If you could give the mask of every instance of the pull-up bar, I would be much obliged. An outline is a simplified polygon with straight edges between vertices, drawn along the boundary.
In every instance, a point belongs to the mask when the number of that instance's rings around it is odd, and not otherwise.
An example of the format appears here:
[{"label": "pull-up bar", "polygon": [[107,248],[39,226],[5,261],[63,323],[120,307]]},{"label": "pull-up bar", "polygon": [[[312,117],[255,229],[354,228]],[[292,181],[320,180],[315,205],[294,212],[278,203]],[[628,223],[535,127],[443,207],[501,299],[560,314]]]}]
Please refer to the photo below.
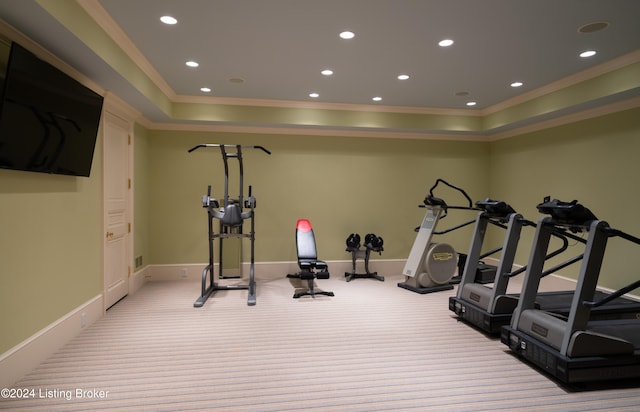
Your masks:
[{"label": "pull-up bar", "polygon": [[256,145],[240,145],[220,144],[200,144],[195,146],[188,150],[189,154],[190,153],[198,149],[205,147],[222,147],[239,148],[237,147],[244,148],[259,149],[270,155],[271,155],[271,152],[262,146]]}]

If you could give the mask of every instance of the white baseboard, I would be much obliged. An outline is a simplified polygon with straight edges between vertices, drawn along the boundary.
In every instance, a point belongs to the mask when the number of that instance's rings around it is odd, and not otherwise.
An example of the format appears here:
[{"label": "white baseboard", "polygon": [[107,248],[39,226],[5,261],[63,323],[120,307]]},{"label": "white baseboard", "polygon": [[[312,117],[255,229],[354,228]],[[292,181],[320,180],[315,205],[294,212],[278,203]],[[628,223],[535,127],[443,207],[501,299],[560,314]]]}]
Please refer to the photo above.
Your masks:
[{"label": "white baseboard", "polygon": [[[202,272],[206,264],[202,264],[158,265],[148,266],[148,270],[145,276],[145,280],[156,281],[180,280],[191,281],[200,281],[202,277]],[[255,270],[256,281],[274,279],[295,273],[299,270],[296,262],[255,262]],[[369,259],[369,270],[382,276],[389,275],[401,275],[406,259]],[[576,280],[556,274],[551,274],[543,279],[541,285],[540,291],[563,290],[573,290],[576,285]],[[347,272],[352,272],[352,260],[343,260],[326,261],[332,276],[342,276]],[[356,261],[356,272],[365,273],[364,261],[360,259]],[[242,272],[244,278],[248,277],[250,263],[243,263]],[[486,263],[497,266],[499,262],[497,259],[489,257],[482,260]],[[640,301],[640,296],[627,293],[625,297]],[[609,293],[614,291],[611,289],[598,287],[598,290]],[[524,277],[524,272],[516,283],[515,287],[521,284]],[[519,269],[521,265],[514,265],[513,269]],[[217,275],[217,264],[214,269]]]},{"label": "white baseboard", "polygon": [[147,267],[146,279],[149,281],[168,281],[183,280],[188,281],[201,279],[202,272],[206,264],[202,263],[196,264],[173,264],[151,265]]},{"label": "white baseboard", "polygon": [[149,266],[145,266],[145,267],[138,271],[133,273],[133,274],[129,279],[129,295],[135,294],[138,290],[144,286],[144,284],[150,280],[149,272],[150,270]]},{"label": "white baseboard", "polygon": [[[0,355],[0,368],[3,372],[0,377],[0,387],[9,387],[23,377],[73,338],[85,328],[89,326],[102,317],[104,313],[103,302],[103,295],[100,294],[70,312],[4,353]],[[133,273],[129,280],[129,294],[133,295],[149,281],[148,266],[137,272]]]},{"label": "white baseboard", "polygon": [[[202,279],[202,273],[207,264],[202,263],[200,264],[177,264],[154,265],[148,266],[148,270],[146,274],[146,278],[151,281],[168,281],[172,280],[199,281]],[[264,279],[274,279],[295,273],[299,270],[296,262],[256,262],[254,267],[255,277],[257,280]],[[401,274],[405,261],[404,259],[391,260],[381,259],[371,259],[369,262],[369,268],[371,272],[377,272],[381,275]],[[327,261],[329,268],[329,272],[334,276],[342,276],[346,272],[352,272],[352,260],[337,260],[335,261]],[[245,279],[250,274],[250,263],[243,263],[242,272]],[[356,270],[360,273],[364,272],[364,263],[361,259],[356,262]],[[214,265],[214,270],[217,275],[217,265]]]},{"label": "white baseboard", "polygon": [[84,329],[92,324],[102,317],[104,313],[103,302],[103,295],[100,294],[70,312],[4,353],[0,357],[0,369],[2,373],[0,377],[0,387],[5,388],[10,387],[63,346]]}]

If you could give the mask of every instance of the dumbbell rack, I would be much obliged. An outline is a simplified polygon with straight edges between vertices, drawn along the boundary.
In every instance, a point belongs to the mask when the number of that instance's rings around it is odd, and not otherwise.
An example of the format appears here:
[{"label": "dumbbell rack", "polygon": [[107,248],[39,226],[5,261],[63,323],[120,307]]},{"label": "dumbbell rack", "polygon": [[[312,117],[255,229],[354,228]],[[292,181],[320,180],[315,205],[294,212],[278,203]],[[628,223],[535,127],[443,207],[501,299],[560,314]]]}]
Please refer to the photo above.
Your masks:
[{"label": "dumbbell rack", "polygon": [[[377,248],[373,248],[367,247],[364,249],[360,249],[360,246],[356,247],[349,247],[345,250],[352,253],[352,272],[345,272],[346,281],[348,282],[356,278],[372,278],[376,279],[380,281],[384,281],[384,277],[377,274],[377,272],[370,272],[368,264],[371,251],[382,253],[382,247]],[[364,259],[365,273],[356,273],[356,259]]]}]

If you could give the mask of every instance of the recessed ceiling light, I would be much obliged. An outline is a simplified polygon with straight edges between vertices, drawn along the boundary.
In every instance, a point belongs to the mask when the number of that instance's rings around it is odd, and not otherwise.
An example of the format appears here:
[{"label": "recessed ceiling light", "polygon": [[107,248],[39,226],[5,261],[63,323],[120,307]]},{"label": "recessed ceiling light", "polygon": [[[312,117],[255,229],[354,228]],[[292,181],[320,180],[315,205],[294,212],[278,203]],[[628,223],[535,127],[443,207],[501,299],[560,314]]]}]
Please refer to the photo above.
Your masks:
[{"label": "recessed ceiling light", "polygon": [[438,44],[442,47],[446,47],[451,46],[454,42],[453,40],[449,39],[443,39],[445,40],[441,40]]},{"label": "recessed ceiling light", "polygon": [[309,94],[309,97],[314,98],[318,98],[319,96],[319,94],[315,92],[313,92]]},{"label": "recessed ceiling light", "polygon": [[583,58],[591,57],[595,55],[596,55],[596,51],[592,50],[588,50],[580,53],[579,56]]},{"label": "recessed ceiling light", "polygon": [[194,68],[199,66],[199,63],[198,63],[194,61],[187,61],[185,64],[190,67]]},{"label": "recessed ceiling light", "polygon": [[478,103],[474,101],[469,101],[471,102],[467,102],[466,105],[467,106],[472,107],[470,106],[474,106]]},{"label": "recessed ceiling light", "polygon": [[510,86],[515,88],[523,86],[523,83],[518,81],[511,83]]},{"label": "recessed ceiling light", "polygon": [[382,97],[378,96],[374,97],[373,96],[372,100],[377,102],[382,100]]},{"label": "recessed ceiling light", "polygon": [[401,74],[396,77],[400,80],[405,80],[409,79],[409,75],[403,74]]},{"label": "recessed ceiling light", "polygon": [[211,92],[212,91],[211,88],[205,87],[200,88],[201,91],[207,93]]},{"label": "recessed ceiling light", "polygon": [[355,37],[355,35],[353,32],[349,31],[344,31],[339,34],[339,36],[343,39],[351,39]]},{"label": "recessed ceiling light", "polygon": [[329,69],[326,69],[322,71],[321,74],[327,76],[331,76],[333,73],[333,71]]},{"label": "recessed ceiling light", "polygon": [[160,19],[160,21],[164,23],[169,25],[173,25],[177,23],[177,19],[171,16],[162,16]]},{"label": "recessed ceiling light", "polygon": [[596,22],[591,22],[581,26],[576,30],[580,33],[591,33],[603,30],[609,27],[610,23],[607,21],[594,21]]}]

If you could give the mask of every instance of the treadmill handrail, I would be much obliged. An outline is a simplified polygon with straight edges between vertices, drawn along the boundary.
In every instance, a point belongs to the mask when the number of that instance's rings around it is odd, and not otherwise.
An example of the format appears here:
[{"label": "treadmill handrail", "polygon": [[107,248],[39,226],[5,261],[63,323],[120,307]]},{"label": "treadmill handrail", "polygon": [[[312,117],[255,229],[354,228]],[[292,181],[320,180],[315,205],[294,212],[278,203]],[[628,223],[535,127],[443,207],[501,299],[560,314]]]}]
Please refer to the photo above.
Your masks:
[{"label": "treadmill handrail", "polygon": [[594,308],[598,307],[611,301],[639,287],[640,287],[640,280],[638,280],[616,291],[597,301],[585,301],[582,303],[586,306]]},{"label": "treadmill handrail", "polygon": [[[638,280],[618,290],[613,292],[605,297],[597,301],[585,301],[582,303],[586,306],[594,308],[605,304],[631,291],[640,287],[640,280]],[[605,228],[605,231],[609,237],[619,237],[637,244],[640,244],[640,239],[634,236],[620,230],[608,227],[610,228]]]},{"label": "treadmill handrail", "polygon": [[480,261],[481,260],[502,250],[504,248],[501,246],[499,246],[484,253],[479,256]]},{"label": "treadmill handrail", "polygon": [[[552,252],[545,256],[545,261],[554,257],[560,254],[565,251],[568,247],[568,242],[567,238],[563,235],[557,234],[552,233],[552,236],[555,236],[561,239],[563,243],[558,249]],[[582,259],[582,255],[579,256],[581,257],[572,259],[571,260],[542,272],[541,277],[544,277],[552,273],[557,270],[561,269]],[[520,268],[512,272],[504,274],[504,276],[513,277],[527,270],[527,265],[525,265]]]},{"label": "treadmill handrail", "polygon": [[640,238],[634,236],[622,231],[618,229],[610,228],[605,229],[605,230],[609,237],[620,237],[624,239],[632,242],[636,244],[640,244]]}]

